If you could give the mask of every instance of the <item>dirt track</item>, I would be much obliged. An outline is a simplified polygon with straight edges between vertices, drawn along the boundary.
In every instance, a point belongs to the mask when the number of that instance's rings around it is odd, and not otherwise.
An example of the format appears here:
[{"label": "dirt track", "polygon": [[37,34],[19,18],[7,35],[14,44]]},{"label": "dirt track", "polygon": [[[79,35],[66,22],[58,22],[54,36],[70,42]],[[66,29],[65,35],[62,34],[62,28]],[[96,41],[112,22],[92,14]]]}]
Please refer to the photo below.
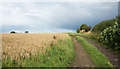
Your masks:
[{"label": "dirt track", "polygon": [[91,58],[90,60],[90,56],[86,53],[82,47],[79,42],[78,43],[75,37],[71,37],[73,38],[74,47],[76,54],[76,55],[71,65],[73,67],[95,67],[94,63],[93,65]]},{"label": "dirt track", "polygon": [[118,67],[118,61],[119,63],[118,59],[118,55],[119,57],[120,55],[119,55],[115,53],[114,53],[108,49],[107,49],[103,46],[93,41],[88,39],[88,38],[81,36],[82,37],[88,41],[90,43],[97,48],[106,56],[107,56],[108,60],[110,61],[112,65]]}]

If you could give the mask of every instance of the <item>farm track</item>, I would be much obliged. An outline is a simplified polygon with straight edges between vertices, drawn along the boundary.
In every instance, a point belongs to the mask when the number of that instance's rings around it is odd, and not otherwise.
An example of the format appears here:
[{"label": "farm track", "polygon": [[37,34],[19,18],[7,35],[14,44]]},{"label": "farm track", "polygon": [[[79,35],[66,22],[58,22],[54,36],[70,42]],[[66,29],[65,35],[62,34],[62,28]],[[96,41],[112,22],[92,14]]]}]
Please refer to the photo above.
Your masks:
[{"label": "farm track", "polygon": [[118,67],[118,64],[120,61],[118,61],[118,57],[120,57],[120,55],[117,54],[113,52],[108,49],[107,49],[103,46],[85,37],[81,36],[79,37],[82,37],[88,41],[88,42],[94,46],[104,54],[108,59],[113,66]]},{"label": "farm track", "polygon": [[74,45],[74,50],[75,48],[76,55],[73,61],[72,62],[71,66],[74,67],[95,67],[94,63],[93,65],[91,58],[90,60],[90,57],[84,50],[80,44],[76,39],[75,37],[72,37]]}]

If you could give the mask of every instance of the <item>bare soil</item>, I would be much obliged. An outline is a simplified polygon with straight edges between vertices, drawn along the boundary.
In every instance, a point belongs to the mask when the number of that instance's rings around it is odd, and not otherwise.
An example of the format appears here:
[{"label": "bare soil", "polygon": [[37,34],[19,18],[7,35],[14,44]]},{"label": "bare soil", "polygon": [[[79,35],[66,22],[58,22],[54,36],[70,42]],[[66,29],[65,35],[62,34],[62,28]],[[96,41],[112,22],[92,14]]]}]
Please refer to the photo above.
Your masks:
[{"label": "bare soil", "polygon": [[108,49],[107,49],[103,46],[102,45],[95,42],[85,37],[81,36],[82,37],[84,38],[90,43],[97,48],[106,56],[107,56],[108,59],[113,66],[118,67],[120,65],[118,65],[120,61],[118,61],[118,57],[120,57],[120,55],[119,55]]},{"label": "bare soil", "polygon": [[73,38],[74,47],[76,54],[76,55],[73,61],[72,62],[71,66],[74,67],[95,67],[95,66],[90,58],[90,56],[86,53],[82,47],[79,42],[78,43],[75,37],[71,37]]}]

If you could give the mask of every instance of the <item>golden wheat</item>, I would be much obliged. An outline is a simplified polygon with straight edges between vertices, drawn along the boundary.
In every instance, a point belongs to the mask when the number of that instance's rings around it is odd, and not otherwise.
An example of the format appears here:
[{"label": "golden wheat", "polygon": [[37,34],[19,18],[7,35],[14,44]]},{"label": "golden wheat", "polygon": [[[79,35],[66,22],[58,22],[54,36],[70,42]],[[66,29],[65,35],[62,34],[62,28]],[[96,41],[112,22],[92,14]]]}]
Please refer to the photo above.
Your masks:
[{"label": "golden wheat", "polygon": [[3,60],[8,58],[9,57],[12,59],[19,59],[21,57],[29,57],[30,55],[34,55],[39,52],[40,53],[44,53],[47,47],[48,49],[50,45],[51,46],[59,40],[65,40],[66,38],[70,38],[69,35],[60,33],[41,33],[39,34],[2,34],[2,46]]}]

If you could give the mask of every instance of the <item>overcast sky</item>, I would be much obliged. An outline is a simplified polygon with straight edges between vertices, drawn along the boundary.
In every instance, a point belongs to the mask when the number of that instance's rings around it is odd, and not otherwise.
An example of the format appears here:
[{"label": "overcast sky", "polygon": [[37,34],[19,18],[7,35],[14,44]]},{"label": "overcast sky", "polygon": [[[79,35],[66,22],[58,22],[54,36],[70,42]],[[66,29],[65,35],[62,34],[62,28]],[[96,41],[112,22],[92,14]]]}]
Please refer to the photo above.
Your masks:
[{"label": "overcast sky", "polygon": [[0,21],[2,28],[2,33],[8,33],[13,30],[19,32],[23,32],[23,34],[25,30],[27,30],[31,33],[49,33],[66,32],[75,32],[76,29],[80,27],[81,24],[87,24],[88,26],[92,26],[92,27],[100,22],[104,20],[115,18],[118,14],[118,2],[1,2],[0,9],[0,13],[1,13],[0,17]]}]

